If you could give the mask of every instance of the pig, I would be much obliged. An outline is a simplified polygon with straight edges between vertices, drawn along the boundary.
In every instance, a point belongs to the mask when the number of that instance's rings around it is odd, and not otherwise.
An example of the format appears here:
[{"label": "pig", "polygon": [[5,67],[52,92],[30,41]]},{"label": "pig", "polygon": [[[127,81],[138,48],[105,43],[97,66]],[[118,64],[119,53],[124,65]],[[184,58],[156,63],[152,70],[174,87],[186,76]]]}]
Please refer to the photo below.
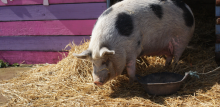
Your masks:
[{"label": "pig", "polygon": [[88,49],[79,54],[73,54],[76,58],[85,59],[91,61],[93,65],[93,72],[92,72],[94,83],[98,86],[102,86],[108,81],[116,77],[122,73],[125,68],[129,77],[129,83],[133,83],[136,79],[135,74],[136,58],[144,55],[151,56],[165,55],[166,59],[165,66],[169,65],[174,57],[174,60],[172,64],[176,65],[183,52],[191,39],[193,35],[195,24],[194,17],[192,12],[188,5],[187,5],[181,0],[124,0],[113,5],[102,13],[99,17],[92,31],[90,43]]}]

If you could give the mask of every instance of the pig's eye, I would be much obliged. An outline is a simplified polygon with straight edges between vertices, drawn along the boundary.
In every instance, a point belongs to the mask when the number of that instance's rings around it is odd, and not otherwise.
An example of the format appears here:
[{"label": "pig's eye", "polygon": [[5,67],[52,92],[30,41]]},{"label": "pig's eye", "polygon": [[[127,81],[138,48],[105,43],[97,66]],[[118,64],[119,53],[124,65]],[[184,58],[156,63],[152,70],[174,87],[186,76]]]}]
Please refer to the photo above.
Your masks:
[{"label": "pig's eye", "polygon": [[109,62],[109,59],[107,59],[107,60],[102,62],[102,65],[104,65],[108,66]]}]

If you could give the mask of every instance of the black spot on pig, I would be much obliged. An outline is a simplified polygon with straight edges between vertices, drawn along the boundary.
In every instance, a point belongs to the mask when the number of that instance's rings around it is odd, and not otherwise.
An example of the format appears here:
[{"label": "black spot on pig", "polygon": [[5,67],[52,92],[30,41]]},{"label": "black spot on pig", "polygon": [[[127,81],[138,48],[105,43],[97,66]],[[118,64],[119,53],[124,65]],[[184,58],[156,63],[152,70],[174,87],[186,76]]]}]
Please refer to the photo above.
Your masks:
[{"label": "black spot on pig", "polygon": [[112,10],[113,12],[113,8],[111,7],[109,8],[102,13],[101,16],[105,16],[108,15]]},{"label": "black spot on pig", "polygon": [[151,4],[150,7],[155,14],[159,19],[161,19],[163,15],[163,11],[161,6],[157,4]]},{"label": "black spot on pig", "polygon": [[133,23],[132,17],[128,14],[123,12],[124,13],[119,13],[116,20],[115,25],[115,26],[119,33],[120,34],[123,36],[127,36],[127,37],[132,34],[134,28]]},{"label": "black spot on pig", "polygon": [[191,27],[192,27],[194,23],[194,19],[193,16],[189,10],[186,6],[184,2],[181,0],[171,0],[175,5],[183,10],[183,16],[185,23],[186,26]]}]

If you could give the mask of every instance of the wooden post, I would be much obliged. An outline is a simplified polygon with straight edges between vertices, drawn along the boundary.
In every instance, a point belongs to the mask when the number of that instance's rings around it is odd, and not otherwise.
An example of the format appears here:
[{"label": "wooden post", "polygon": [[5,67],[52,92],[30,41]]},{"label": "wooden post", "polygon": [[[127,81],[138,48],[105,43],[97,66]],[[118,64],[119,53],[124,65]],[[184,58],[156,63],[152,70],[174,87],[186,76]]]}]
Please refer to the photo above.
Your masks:
[{"label": "wooden post", "polygon": [[110,6],[110,0],[107,0],[107,8],[111,7]]},{"label": "wooden post", "polygon": [[216,17],[218,17],[216,21],[216,37],[215,52],[215,60],[218,66],[220,66],[220,31],[219,33],[220,29],[220,17],[219,19],[220,13],[219,15],[220,11],[220,0],[216,0],[216,9],[215,7],[216,11],[215,9],[216,13]]}]

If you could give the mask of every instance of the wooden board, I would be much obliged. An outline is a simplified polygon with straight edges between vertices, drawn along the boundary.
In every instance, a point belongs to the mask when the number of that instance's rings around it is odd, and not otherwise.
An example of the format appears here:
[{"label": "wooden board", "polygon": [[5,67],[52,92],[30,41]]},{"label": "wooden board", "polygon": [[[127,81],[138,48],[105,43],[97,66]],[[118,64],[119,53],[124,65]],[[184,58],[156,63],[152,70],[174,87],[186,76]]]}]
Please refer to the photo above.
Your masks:
[{"label": "wooden board", "polygon": [[22,35],[20,36],[33,35],[91,35],[92,30],[96,20],[56,20],[52,21],[26,21],[8,22],[0,22],[0,36],[17,36]]},{"label": "wooden board", "polygon": [[[9,3],[5,4],[4,3],[0,1],[0,6],[15,5],[24,5],[39,4],[43,4],[43,0],[14,0],[12,1],[8,0],[8,2]],[[69,3],[81,3],[96,2],[106,2],[106,0],[49,0],[49,4],[54,4]]]},{"label": "wooden board", "polygon": [[[75,44],[78,45],[86,39],[87,40],[91,39],[90,38],[90,36],[21,36],[15,37],[3,36],[5,37],[0,37],[0,50],[8,50],[12,51],[16,50],[18,51],[22,50],[35,51],[62,51],[66,46],[67,45],[73,41],[74,41]],[[69,49],[68,47],[67,49]]]},{"label": "wooden board", "polygon": [[77,19],[97,19],[106,8],[106,3],[85,3],[81,4],[65,4],[55,5],[45,6],[41,5],[23,6],[0,6],[0,21],[17,21],[36,20],[55,20],[60,19],[58,20],[67,19],[72,19],[70,20]]},{"label": "wooden board", "polygon": [[40,51],[42,52],[34,51],[0,51],[0,59],[4,60],[4,61],[9,63],[11,64],[15,63],[30,64],[43,64],[47,63],[51,64],[55,64],[64,58],[64,56],[67,56],[68,54],[68,52],[44,52]]}]

